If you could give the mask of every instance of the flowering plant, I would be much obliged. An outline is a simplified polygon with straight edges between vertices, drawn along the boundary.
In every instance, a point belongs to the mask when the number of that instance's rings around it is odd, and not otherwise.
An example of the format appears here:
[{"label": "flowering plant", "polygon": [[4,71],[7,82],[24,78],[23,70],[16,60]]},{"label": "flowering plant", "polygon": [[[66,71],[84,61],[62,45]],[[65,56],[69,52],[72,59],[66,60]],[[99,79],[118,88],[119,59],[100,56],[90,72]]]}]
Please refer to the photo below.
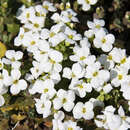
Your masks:
[{"label": "flowering plant", "polygon": [[[6,107],[3,106],[6,104],[5,99],[8,93],[14,97],[21,94],[34,100],[26,103],[31,103],[30,108],[34,110],[37,115],[42,116],[43,120],[46,120],[51,123],[50,127],[54,130],[82,130],[87,121],[94,124],[97,127],[113,130],[117,129],[120,130],[126,130],[130,128],[130,117],[128,116],[130,112],[130,77],[129,73],[130,65],[130,58],[126,53],[125,49],[118,48],[114,45],[115,41],[115,36],[109,32],[105,27],[105,20],[94,18],[93,21],[86,21],[88,27],[83,34],[76,29],[76,25],[80,23],[76,12],[70,7],[70,3],[66,3],[64,9],[62,4],[58,7],[47,1],[45,1],[41,4],[33,5],[29,7],[23,6],[19,8],[16,18],[20,21],[21,25],[18,35],[14,38],[14,46],[18,48],[18,50],[11,49],[7,49],[3,43],[0,43],[1,50],[0,55],[0,104],[2,112],[6,112]],[[78,0],[79,3],[84,11],[88,11],[92,5],[96,4],[97,0]],[[95,54],[95,50],[100,53]],[[16,108],[20,106],[15,105]],[[21,118],[17,116],[18,120]]]}]

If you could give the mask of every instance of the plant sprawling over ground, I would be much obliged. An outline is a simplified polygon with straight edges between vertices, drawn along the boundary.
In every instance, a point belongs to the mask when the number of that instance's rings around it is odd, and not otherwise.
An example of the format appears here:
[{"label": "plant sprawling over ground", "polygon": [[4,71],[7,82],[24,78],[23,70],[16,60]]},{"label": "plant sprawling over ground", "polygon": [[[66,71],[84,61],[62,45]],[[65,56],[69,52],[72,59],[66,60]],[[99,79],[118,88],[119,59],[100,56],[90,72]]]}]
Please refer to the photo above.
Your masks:
[{"label": "plant sprawling over ground", "polygon": [[[104,14],[102,8],[97,8],[93,20],[86,20],[82,15],[78,16],[81,12],[84,14],[90,11],[98,1],[96,0],[80,0],[74,1],[74,4],[64,1],[62,3],[45,1],[36,3],[29,0],[22,0],[23,5],[19,7],[16,16],[12,15],[14,10],[9,9],[10,3],[8,0],[6,1],[1,1],[0,18],[1,25],[0,36],[1,41],[0,44],[0,112],[1,119],[0,130],[5,128],[8,123],[7,129],[42,129],[65,130],[100,129],[121,130],[128,130],[130,127],[130,74],[130,57],[126,53],[126,49],[124,49],[116,43],[116,37],[105,28],[105,22],[102,18]],[[125,26],[129,27],[129,20],[126,16],[129,16],[129,12],[126,12],[124,19]],[[119,33],[124,30],[122,26],[114,27],[118,24],[112,24],[110,28],[117,28]],[[88,17],[92,17],[90,13]]]}]

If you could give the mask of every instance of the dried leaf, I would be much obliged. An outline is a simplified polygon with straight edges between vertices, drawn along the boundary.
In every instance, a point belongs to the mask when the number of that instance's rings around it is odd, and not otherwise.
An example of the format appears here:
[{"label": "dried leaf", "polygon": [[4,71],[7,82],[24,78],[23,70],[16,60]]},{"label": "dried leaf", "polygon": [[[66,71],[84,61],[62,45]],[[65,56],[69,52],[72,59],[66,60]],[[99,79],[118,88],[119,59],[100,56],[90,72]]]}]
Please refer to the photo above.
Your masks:
[{"label": "dried leaf", "polygon": [[6,47],[1,41],[0,43],[0,57],[1,59],[4,55],[5,57]]},{"label": "dried leaf", "polygon": [[8,120],[9,119],[4,119],[0,121],[0,130],[8,130],[9,129]]},{"label": "dried leaf", "polygon": [[50,121],[46,122],[45,121],[44,125],[49,128],[52,127],[52,122],[48,122]]},{"label": "dried leaf", "polygon": [[15,122],[23,120],[26,118],[26,115],[22,115],[18,114],[19,115],[13,114],[11,117],[11,119]]}]

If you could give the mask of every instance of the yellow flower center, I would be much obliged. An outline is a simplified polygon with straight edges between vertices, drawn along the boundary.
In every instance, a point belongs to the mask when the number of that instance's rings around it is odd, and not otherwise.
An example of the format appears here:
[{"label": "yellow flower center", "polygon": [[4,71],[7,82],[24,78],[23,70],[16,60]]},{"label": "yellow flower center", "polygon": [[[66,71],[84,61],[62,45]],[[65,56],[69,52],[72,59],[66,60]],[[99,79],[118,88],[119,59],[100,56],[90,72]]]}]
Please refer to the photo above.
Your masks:
[{"label": "yellow flower center", "polygon": [[109,55],[107,58],[110,60],[112,60],[112,55]]},{"label": "yellow flower center", "polygon": [[70,46],[70,43],[69,42],[65,42],[65,44],[66,46]]},{"label": "yellow flower center", "polygon": [[69,127],[68,130],[73,130],[73,128],[71,127]]},{"label": "yellow flower center", "polygon": [[56,34],[53,32],[52,32],[48,35],[51,37],[52,37]]},{"label": "yellow flower center", "polygon": [[104,44],[106,43],[106,39],[104,37],[102,40],[103,45]]},{"label": "yellow flower center", "polygon": [[42,7],[48,10],[49,7],[47,6],[49,5],[45,5]]},{"label": "yellow flower center", "polygon": [[48,92],[48,88],[45,88],[44,91],[44,93],[47,93]]},{"label": "yellow flower center", "polygon": [[27,13],[26,16],[26,18],[30,18],[30,13]]},{"label": "yellow flower center", "polygon": [[83,88],[83,85],[82,84],[78,84],[77,87],[81,89]]},{"label": "yellow flower center", "polygon": [[90,0],[85,0],[87,4],[90,4]]},{"label": "yellow flower center", "polygon": [[126,120],[126,116],[122,116],[122,118],[121,116],[122,120]]},{"label": "yellow flower center", "polygon": [[37,43],[35,41],[30,41],[32,42],[29,44],[33,45]]},{"label": "yellow flower center", "polygon": [[119,81],[120,80],[124,79],[123,78],[123,77],[120,73],[118,76]]},{"label": "yellow flower center", "polygon": [[101,27],[98,23],[95,27],[98,29],[102,28]]},{"label": "yellow flower center", "polygon": [[69,18],[71,19],[72,18],[72,14],[69,14],[68,17]]},{"label": "yellow flower center", "polygon": [[36,16],[40,16],[40,13],[38,12],[36,12]]},{"label": "yellow flower center", "polygon": [[73,39],[73,35],[68,35],[68,38]]},{"label": "yellow flower center", "polygon": [[65,98],[63,98],[62,101],[63,104],[67,102],[67,99]]},{"label": "yellow flower center", "polygon": [[47,52],[41,51],[40,50],[40,54],[45,54]]},{"label": "yellow flower center", "polygon": [[91,78],[88,78],[87,81],[87,83],[90,83],[91,82]]},{"label": "yellow flower center", "polygon": [[82,109],[82,113],[86,113],[86,108],[83,107]]},{"label": "yellow flower center", "polygon": [[98,73],[97,71],[93,73],[94,78],[95,77],[99,74]]},{"label": "yellow flower center", "polygon": [[44,108],[45,107],[43,103],[41,107],[42,108]]},{"label": "yellow flower center", "polygon": [[1,64],[3,63],[0,63],[0,67],[1,69],[3,65]]},{"label": "yellow flower center", "polygon": [[87,58],[84,56],[80,57],[80,59],[81,61]]},{"label": "yellow flower center", "polygon": [[43,14],[40,15],[43,17],[45,17],[47,15],[43,13]]},{"label": "yellow flower center", "polygon": [[51,59],[50,59],[50,63],[53,64],[57,63],[53,60]]},{"label": "yellow flower center", "polygon": [[71,76],[72,78],[76,77],[74,73],[72,72]]},{"label": "yellow flower center", "polygon": [[13,84],[17,84],[18,82],[18,80],[14,80],[13,83]]},{"label": "yellow flower center", "polygon": [[35,23],[34,26],[35,28],[39,28],[39,24]]},{"label": "yellow flower center", "polygon": [[122,64],[124,64],[126,61],[126,57],[125,57],[119,62]]},{"label": "yellow flower center", "polygon": [[11,60],[13,63],[15,60],[14,56]]},{"label": "yellow flower center", "polygon": [[37,74],[39,71],[39,69],[36,69]]},{"label": "yellow flower center", "polygon": [[20,38],[23,39],[24,35],[22,34],[21,33]]}]

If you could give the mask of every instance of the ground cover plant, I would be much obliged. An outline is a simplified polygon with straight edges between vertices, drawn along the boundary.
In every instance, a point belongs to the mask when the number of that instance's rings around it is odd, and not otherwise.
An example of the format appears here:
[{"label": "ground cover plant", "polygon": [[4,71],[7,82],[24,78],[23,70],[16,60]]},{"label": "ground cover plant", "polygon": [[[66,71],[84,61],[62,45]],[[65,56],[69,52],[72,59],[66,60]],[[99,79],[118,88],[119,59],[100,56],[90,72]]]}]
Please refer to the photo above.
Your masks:
[{"label": "ground cover plant", "polygon": [[0,3],[0,130],[45,130],[100,130],[128,130],[130,127],[130,77],[129,34],[130,23],[129,2],[126,0],[79,0],[75,1],[71,0],[65,0],[61,1],[57,0],[48,1],[14,0],[1,0]]}]

